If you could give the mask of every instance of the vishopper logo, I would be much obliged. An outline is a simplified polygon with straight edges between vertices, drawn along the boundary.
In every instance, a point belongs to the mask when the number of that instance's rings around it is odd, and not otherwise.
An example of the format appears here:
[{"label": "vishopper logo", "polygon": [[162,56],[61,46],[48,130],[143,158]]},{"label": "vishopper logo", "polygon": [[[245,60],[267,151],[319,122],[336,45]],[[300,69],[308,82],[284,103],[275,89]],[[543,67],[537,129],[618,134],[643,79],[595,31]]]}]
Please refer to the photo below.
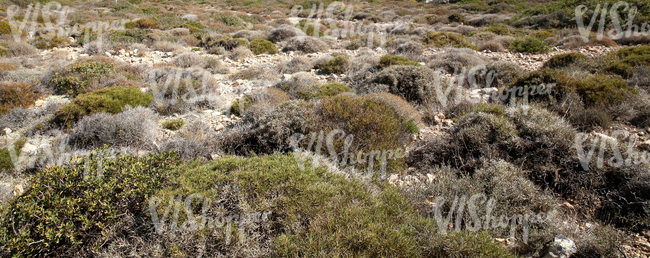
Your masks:
[{"label": "vishopper logo", "polygon": [[[647,37],[650,33],[650,26],[646,21],[642,24],[633,24],[634,20],[638,13],[638,10],[636,6],[632,6],[625,2],[619,1],[612,5],[608,12],[608,3],[603,4],[601,10],[601,4],[597,4],[588,25],[586,27],[582,17],[590,10],[587,6],[583,5],[578,6],[575,10],[576,20],[579,32],[585,43],[589,41],[588,37],[598,18],[599,22],[596,39],[601,40],[604,36],[605,24],[608,13],[612,24],[613,28],[607,31],[607,36],[614,40],[633,37]],[[622,6],[622,12],[627,12],[626,24],[622,25],[620,21],[619,10]]]},{"label": "vishopper logo", "polygon": [[[594,155],[598,149],[598,157],[595,157],[596,163],[596,168],[601,169],[604,167],[606,159],[608,165],[617,168],[628,166],[643,164],[647,165],[650,164],[650,153],[643,151],[637,151],[636,147],[638,138],[636,134],[630,134],[626,131],[622,130],[616,130],[611,135],[597,134],[590,134],[580,133],[576,134],[574,141],[574,147],[577,152],[578,158],[583,169],[587,171],[591,169],[590,164],[594,159]],[[627,138],[628,142],[627,145],[619,144],[619,138],[623,140]],[[624,150],[622,153],[621,148]]]},{"label": "vishopper logo", "polygon": [[[529,229],[532,224],[552,222],[555,215],[555,211],[534,213],[514,214],[510,216],[502,215],[498,217],[493,216],[497,203],[494,198],[487,199],[486,194],[474,194],[468,200],[466,195],[462,195],[461,197],[455,196],[447,211],[447,215],[443,217],[443,210],[447,201],[445,197],[440,196],[436,197],[433,203],[433,211],[438,227],[439,232],[444,234],[453,228],[457,233],[463,228],[474,232],[482,229],[487,230],[501,228],[510,228],[510,239],[515,239],[516,235],[517,225],[521,226],[521,239],[526,245],[529,234]],[[465,217],[465,207],[467,207],[467,213],[469,213],[469,217]],[[483,213],[483,216],[478,215]]]},{"label": "vishopper logo", "polygon": [[[323,36],[329,36],[337,38],[342,38],[358,36],[367,38],[367,46],[371,49],[375,47],[374,43],[375,36],[379,36],[379,42],[376,47],[380,47],[384,46],[389,27],[376,24],[365,25],[362,23],[356,23],[351,21],[354,8],[353,6],[347,6],[342,2],[331,2],[326,9],[323,3],[317,4],[313,4],[305,23],[300,29],[304,32],[307,33],[311,25],[313,29],[313,35],[307,35],[310,36],[319,37],[321,30],[321,20],[327,21],[329,28],[323,31]],[[303,12],[304,7],[300,5],[293,5],[291,12],[291,17],[297,17]],[[334,13],[337,11],[344,11],[343,22],[343,27],[339,29]]]},{"label": "vishopper logo", "polygon": [[[7,21],[16,26],[10,26],[13,38],[16,42],[20,42],[23,31],[26,31],[30,37],[34,36],[37,30],[37,24],[42,23],[45,27],[42,33],[44,37],[51,37],[60,36],[67,37],[81,35],[83,32],[84,38],[84,42],[90,41],[90,35],[95,33],[98,37],[111,30],[124,30],[124,24],[132,20],[123,19],[110,21],[112,22],[95,21],[84,24],[75,24],[70,27],[67,17],[70,13],[74,12],[74,10],[57,2],[50,2],[44,5],[37,3],[29,5],[24,9],[17,5],[13,5],[7,8]],[[16,19],[17,16],[23,16],[22,20],[19,23]]]},{"label": "vishopper logo", "polygon": [[[258,223],[263,223],[269,220],[270,211],[245,214],[237,214],[212,216],[211,214],[219,214],[216,209],[225,208],[219,206],[209,198],[197,193],[186,196],[183,201],[183,195],[171,196],[162,216],[158,213],[158,208],[164,201],[158,197],[152,197],[149,201],[149,211],[156,233],[163,234],[167,232],[172,233],[181,231],[184,232],[194,232],[205,229],[212,230],[222,230],[225,234],[226,245],[230,243],[233,229],[237,228],[238,236],[238,240],[241,241],[246,238],[246,227]],[[179,217],[181,210],[181,205],[184,212],[184,222],[179,226]],[[194,214],[194,206],[200,206],[201,214]]]},{"label": "vishopper logo", "polygon": [[[312,166],[319,166],[321,157],[320,156],[323,147],[323,143],[325,143],[329,156],[326,161],[336,164],[341,168],[345,168],[349,166],[367,166],[367,175],[372,175],[377,164],[379,167],[380,177],[386,176],[386,168],[389,160],[396,160],[406,157],[406,149],[402,148],[383,150],[374,150],[366,152],[362,150],[350,150],[354,140],[354,135],[350,134],[346,134],[343,130],[336,129],[328,132],[326,136],[324,130],[317,133],[311,133],[310,141],[306,150],[310,151],[313,147],[316,155],[312,161]],[[299,133],[295,133],[289,138],[290,145],[293,149],[293,154],[301,170],[305,170],[305,164],[307,157],[298,152],[302,150],[300,142],[306,139],[305,135]],[[339,136],[338,140],[343,142],[343,149],[338,153],[334,143],[335,136]]]},{"label": "vishopper logo", "polygon": [[[516,86],[498,89],[491,87],[495,81],[497,71],[493,70],[489,70],[483,65],[479,65],[468,69],[464,67],[460,69],[455,69],[446,86],[441,76],[436,76],[432,82],[438,102],[445,108],[454,101],[453,103],[457,105],[465,100],[471,103],[492,102],[510,102],[513,106],[520,97],[523,105],[529,105],[529,97],[544,95],[549,96],[552,92],[552,88],[556,85],[555,83],[534,85]],[[470,91],[483,90],[476,92],[479,94],[461,94],[465,89],[465,82],[466,80]],[[437,69],[435,72],[441,75],[446,72],[442,69]],[[480,78],[486,84],[482,85],[477,78]],[[526,115],[528,109],[524,109]]]},{"label": "vishopper logo", "polygon": [[[17,139],[10,143],[8,149],[10,158],[12,162],[15,171],[24,171],[29,169],[33,169],[39,166],[42,167],[50,167],[56,165],[60,166],[66,164],[72,156],[72,154],[67,152],[69,149],[69,141],[70,137],[66,136],[59,140],[58,145],[47,137],[36,135],[28,138]],[[22,148],[17,150],[13,148],[17,142],[25,140]]]}]

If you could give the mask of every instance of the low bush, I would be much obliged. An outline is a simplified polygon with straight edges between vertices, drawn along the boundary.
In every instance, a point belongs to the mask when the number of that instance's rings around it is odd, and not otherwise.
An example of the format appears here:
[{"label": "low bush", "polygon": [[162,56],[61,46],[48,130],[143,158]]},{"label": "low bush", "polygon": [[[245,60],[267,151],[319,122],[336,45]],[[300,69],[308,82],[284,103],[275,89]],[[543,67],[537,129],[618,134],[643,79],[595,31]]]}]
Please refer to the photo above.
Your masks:
[{"label": "low bush", "polygon": [[308,89],[304,90],[298,90],[296,93],[299,98],[306,100],[335,96],[340,93],[347,92],[351,92],[352,90],[344,84],[340,83],[327,83],[329,84],[317,85],[311,85]]},{"label": "low bush", "polygon": [[426,67],[412,66],[405,65],[403,66],[392,66],[385,69],[380,72],[367,81],[366,86],[357,89],[357,92],[361,94],[377,92],[387,92],[399,96],[416,105],[424,105],[435,101],[436,93],[436,86],[440,87],[441,90],[447,87],[448,82],[446,78],[440,74]]},{"label": "low bush", "polygon": [[256,55],[267,53],[272,55],[278,53],[277,47],[270,41],[262,39],[255,39],[251,41],[251,43],[250,47],[252,52]]},{"label": "low bush", "polygon": [[196,53],[192,52],[187,52],[182,54],[181,54],[174,58],[173,63],[175,66],[183,68],[188,68],[193,66],[197,66],[202,67],[206,64],[203,58]]},{"label": "low bush", "polygon": [[25,42],[15,42],[11,41],[13,42],[8,42],[7,45],[6,50],[8,54],[8,56],[13,57],[25,56],[34,55],[38,53],[38,49],[31,45]]},{"label": "low bush", "polygon": [[248,109],[253,106],[258,106],[261,108],[266,108],[267,110],[271,110],[278,106],[282,103],[289,100],[290,98],[285,92],[277,89],[271,88],[266,88],[266,89],[259,91],[254,92],[246,95],[241,99],[234,101],[231,106],[230,111],[233,114],[237,116],[243,116]]},{"label": "low bush", "polygon": [[0,115],[4,114],[8,112],[17,107],[28,107],[34,104],[41,96],[36,89],[34,85],[26,83],[9,82],[3,81],[5,82],[0,82]]},{"label": "low bush", "polygon": [[421,44],[416,42],[410,41],[398,45],[395,49],[395,54],[407,56],[411,58],[416,58],[420,56],[424,51],[424,46]]},{"label": "low bush", "polygon": [[101,78],[114,73],[115,69],[114,64],[102,62],[97,62],[88,60],[77,62],[66,66],[61,72],[55,72],[51,78],[50,84],[54,86],[56,91],[60,93],[67,94],[73,97],[86,92],[93,82]]},{"label": "low bush", "polygon": [[[526,75],[526,71],[520,66],[515,63],[507,61],[491,61],[484,66],[486,67],[485,72],[477,73],[475,79],[478,84],[477,88],[482,88],[493,87],[500,88],[504,87],[509,86],[518,80],[522,76]],[[491,77],[492,81],[488,82]]]},{"label": "low bush", "polygon": [[298,36],[292,38],[288,41],[283,49],[284,52],[295,51],[300,51],[306,53],[311,53],[324,52],[330,49],[329,48],[328,44],[324,42],[317,38],[308,36]]},{"label": "low bush", "polygon": [[142,158],[119,154],[113,158],[102,149],[85,158],[81,157],[74,160],[73,165],[64,167],[56,166],[49,168],[33,177],[30,185],[20,197],[11,199],[3,209],[3,213],[0,230],[6,249],[14,256],[26,256],[33,257],[46,253],[57,256],[92,255],[105,243],[111,226],[120,222],[124,216],[142,216],[147,209],[147,198],[160,189],[171,168],[179,163],[178,159],[172,154],[149,155]]},{"label": "low bush", "polygon": [[446,48],[445,52],[435,55],[431,57],[431,62],[429,65],[430,68],[435,70],[442,69],[448,73],[456,75],[461,75],[464,68],[468,73],[471,69],[480,65],[484,65],[486,61],[483,57],[479,55],[473,50],[465,48]]},{"label": "low bush", "polygon": [[500,42],[490,40],[480,45],[478,48],[479,51],[483,51],[487,50],[491,52],[503,52],[506,50]]},{"label": "low bush", "polygon": [[166,129],[174,131],[178,130],[183,127],[183,126],[185,123],[183,120],[179,119],[172,119],[174,120],[169,120],[162,122],[162,127]]},{"label": "low bush", "polygon": [[91,114],[80,119],[76,124],[72,135],[75,145],[86,148],[96,148],[105,145],[127,147],[134,147],[140,149],[152,150],[155,149],[154,143],[160,127],[157,122],[157,115],[151,110],[140,106],[133,108],[127,107],[124,111],[114,115],[102,112]]},{"label": "low bush", "polygon": [[69,39],[66,37],[62,35],[52,33],[48,33],[46,34],[40,35],[35,38],[32,43],[36,48],[41,49],[45,49],[60,48],[67,47],[70,43]]},{"label": "low bush", "polygon": [[348,70],[350,65],[349,56],[345,55],[340,55],[342,56],[337,56],[331,59],[322,65],[321,69],[319,70],[323,73],[328,74],[344,74]]},{"label": "low bush", "polygon": [[243,46],[239,46],[231,50],[228,56],[231,60],[239,61],[254,57],[254,53],[247,47]]},{"label": "low bush", "polygon": [[546,53],[550,50],[548,46],[543,40],[533,37],[529,37],[525,39],[516,39],[510,42],[510,48],[518,52],[525,53],[525,52],[530,53]]},{"label": "low bush", "polygon": [[650,46],[641,46],[637,47],[630,47],[621,49],[615,52],[609,54],[610,60],[605,66],[605,71],[619,75],[625,78],[629,78],[633,76],[635,67],[640,66],[650,66]]},{"label": "low bush", "polygon": [[582,54],[578,53],[564,53],[566,54],[561,54],[555,55],[549,59],[549,60],[544,63],[544,67],[547,68],[557,69],[571,66],[579,62],[583,62],[588,61],[587,57]]},{"label": "low bush", "polygon": [[381,69],[397,65],[416,66],[420,66],[419,62],[410,60],[409,58],[401,56],[391,55],[385,55],[380,58],[380,60],[378,66]]},{"label": "low bush", "polygon": [[148,106],[153,100],[153,96],[143,93],[140,89],[134,88],[127,88],[117,86],[99,90],[89,93],[82,94],[73,99],[71,103],[63,105],[55,113],[55,117],[54,122],[60,124],[64,124],[70,127],[78,120],[87,115],[102,112],[114,114],[120,113],[124,107],[128,105],[132,107],[141,106]]},{"label": "low bush", "polygon": [[287,25],[283,25],[271,31],[270,36],[269,34],[268,40],[274,43],[277,43],[298,36],[306,36],[306,34],[300,30],[294,27]]},{"label": "low bush", "polygon": [[388,93],[370,93],[372,94],[362,95],[363,98],[371,99],[383,105],[391,107],[400,117],[405,124],[407,124],[407,129],[412,133],[417,133],[420,127],[424,125],[421,117],[418,111],[414,106],[404,99],[396,95]]},{"label": "low bush", "polygon": [[448,20],[450,23],[457,22],[461,23],[465,21],[465,20],[464,16],[458,13],[455,13],[448,16]]},{"label": "low bush", "polygon": [[429,45],[437,47],[445,47],[450,46],[456,48],[468,48],[476,50],[479,48],[470,42],[469,39],[459,34],[448,32],[431,32],[423,37],[423,42],[425,45]]},{"label": "low bush", "polygon": [[220,39],[212,41],[209,41],[205,43],[201,43],[198,45],[207,49],[218,47],[222,47],[226,50],[229,51],[234,49],[238,47],[244,47],[248,48],[250,44],[246,39],[236,38],[223,38],[225,39]]},{"label": "low bush", "polygon": [[297,56],[290,60],[279,64],[276,68],[280,74],[293,74],[299,72],[309,72],[315,66],[310,59],[304,56]]}]

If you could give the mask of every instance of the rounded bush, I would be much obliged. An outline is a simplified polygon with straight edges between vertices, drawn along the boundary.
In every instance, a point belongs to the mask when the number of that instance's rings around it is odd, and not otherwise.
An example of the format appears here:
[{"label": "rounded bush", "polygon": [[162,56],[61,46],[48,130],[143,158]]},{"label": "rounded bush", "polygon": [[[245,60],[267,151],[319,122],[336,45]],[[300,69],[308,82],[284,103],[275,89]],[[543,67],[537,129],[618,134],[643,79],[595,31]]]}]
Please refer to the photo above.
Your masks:
[{"label": "rounded bush", "polygon": [[345,73],[348,69],[350,65],[350,60],[349,56],[345,55],[341,55],[333,58],[328,61],[321,66],[321,70],[320,71],[326,74],[341,74]]},{"label": "rounded bush", "polygon": [[576,53],[572,52],[573,53],[568,53],[555,55],[548,60],[548,61],[544,63],[544,67],[547,68],[551,68],[556,69],[570,66],[571,65],[575,64],[578,62],[583,62],[588,60],[587,57],[580,53]]},{"label": "rounded bush", "polygon": [[260,39],[256,39],[252,41],[251,42],[250,47],[253,53],[257,55],[266,53],[271,54],[277,54],[278,52],[277,47],[271,41]]}]

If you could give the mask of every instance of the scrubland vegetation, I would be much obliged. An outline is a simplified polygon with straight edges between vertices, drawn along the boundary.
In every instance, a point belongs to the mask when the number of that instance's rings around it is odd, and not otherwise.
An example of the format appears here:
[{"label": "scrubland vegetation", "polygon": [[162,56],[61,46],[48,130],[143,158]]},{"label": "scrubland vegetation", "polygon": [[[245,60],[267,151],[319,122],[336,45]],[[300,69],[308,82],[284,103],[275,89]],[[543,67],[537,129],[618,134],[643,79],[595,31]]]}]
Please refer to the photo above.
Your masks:
[{"label": "scrubland vegetation", "polygon": [[[617,22],[596,10],[616,1],[457,1],[229,1],[62,1],[58,3],[74,11],[45,13],[47,1],[0,0],[0,257],[532,257],[545,257],[559,251],[559,257],[647,257],[650,253],[650,43],[648,34],[598,35],[598,26],[615,30]],[[650,1],[636,0],[625,3],[638,8],[634,18],[619,9],[619,22],[649,29]],[[594,22],[588,33],[579,28],[581,17],[585,26]],[[556,242],[567,237],[574,248]]]}]

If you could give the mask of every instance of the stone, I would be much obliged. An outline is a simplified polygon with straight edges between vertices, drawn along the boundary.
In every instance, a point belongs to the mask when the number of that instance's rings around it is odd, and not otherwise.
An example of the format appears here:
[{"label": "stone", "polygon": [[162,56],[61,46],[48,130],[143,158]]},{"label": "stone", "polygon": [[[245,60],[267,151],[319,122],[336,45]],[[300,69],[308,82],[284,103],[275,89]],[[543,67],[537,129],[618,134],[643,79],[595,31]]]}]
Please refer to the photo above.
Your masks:
[{"label": "stone", "polygon": [[9,128],[4,128],[3,130],[6,136],[7,135],[8,135],[12,133],[12,130]]},{"label": "stone", "polygon": [[36,153],[38,149],[37,146],[33,145],[29,143],[25,143],[21,151],[26,154],[31,155],[37,154]]},{"label": "stone", "polygon": [[553,243],[549,248],[548,253],[543,258],[567,258],[578,251],[574,242],[574,241],[560,234],[556,236]]}]

